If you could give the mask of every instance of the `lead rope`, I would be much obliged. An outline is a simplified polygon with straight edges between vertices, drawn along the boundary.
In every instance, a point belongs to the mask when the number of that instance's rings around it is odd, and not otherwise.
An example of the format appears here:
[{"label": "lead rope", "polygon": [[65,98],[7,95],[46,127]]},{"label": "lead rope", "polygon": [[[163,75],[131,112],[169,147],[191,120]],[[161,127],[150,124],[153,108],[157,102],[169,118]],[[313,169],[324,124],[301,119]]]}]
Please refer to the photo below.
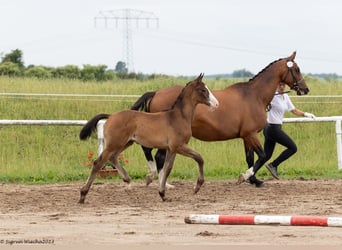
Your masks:
[{"label": "lead rope", "polygon": [[[272,107],[271,103],[269,103],[266,107],[266,112],[269,112],[270,111]],[[288,90],[290,91],[286,91],[281,94],[287,93],[290,93],[292,91]],[[279,93],[275,93],[274,96],[278,95],[282,95]]]}]

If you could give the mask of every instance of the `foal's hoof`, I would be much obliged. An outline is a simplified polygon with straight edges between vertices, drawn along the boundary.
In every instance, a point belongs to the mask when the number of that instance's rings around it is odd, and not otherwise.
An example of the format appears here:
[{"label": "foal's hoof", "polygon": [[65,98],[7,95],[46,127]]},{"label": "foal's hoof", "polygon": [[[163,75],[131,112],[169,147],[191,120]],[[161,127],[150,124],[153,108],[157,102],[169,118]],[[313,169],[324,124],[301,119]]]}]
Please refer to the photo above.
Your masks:
[{"label": "foal's hoof", "polygon": [[245,174],[240,174],[239,178],[236,184],[239,185],[247,180],[245,176]]},{"label": "foal's hoof", "polygon": [[153,181],[151,177],[150,176],[146,176],[146,186],[149,186],[152,182]]},{"label": "foal's hoof", "polygon": [[165,201],[165,191],[159,191],[159,194],[162,200]]},{"label": "foal's hoof", "polygon": [[166,182],[165,187],[168,189],[173,189],[176,187],[174,185],[167,183]]},{"label": "foal's hoof", "polygon": [[80,199],[78,203],[80,204],[84,204],[85,199],[88,192],[88,191],[81,190],[80,193]]},{"label": "foal's hoof", "polygon": [[173,201],[169,198],[166,198],[165,195],[165,191],[161,192],[160,190],[159,193],[159,194],[163,202],[168,201],[168,202]]},{"label": "foal's hoof", "polygon": [[194,193],[196,194],[200,189],[204,182],[204,180],[198,180],[196,185],[194,189]]}]

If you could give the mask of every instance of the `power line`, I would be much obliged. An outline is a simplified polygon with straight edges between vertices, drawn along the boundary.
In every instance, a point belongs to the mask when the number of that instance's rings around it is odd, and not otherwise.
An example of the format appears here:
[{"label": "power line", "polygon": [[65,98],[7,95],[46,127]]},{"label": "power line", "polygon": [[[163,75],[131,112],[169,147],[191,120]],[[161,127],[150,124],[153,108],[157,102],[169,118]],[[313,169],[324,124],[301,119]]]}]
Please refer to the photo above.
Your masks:
[{"label": "power line", "polygon": [[115,22],[115,28],[118,28],[121,24],[123,28],[123,57],[127,68],[129,72],[134,70],[133,49],[132,26],[134,21],[137,29],[141,24],[141,23],[145,23],[145,28],[150,28],[150,23],[154,23],[154,28],[159,28],[159,20],[153,12],[148,12],[139,10],[127,9],[120,9],[118,10],[100,11],[94,19],[94,24],[96,28],[98,22],[100,21],[104,22],[105,27],[108,28],[110,20]]}]

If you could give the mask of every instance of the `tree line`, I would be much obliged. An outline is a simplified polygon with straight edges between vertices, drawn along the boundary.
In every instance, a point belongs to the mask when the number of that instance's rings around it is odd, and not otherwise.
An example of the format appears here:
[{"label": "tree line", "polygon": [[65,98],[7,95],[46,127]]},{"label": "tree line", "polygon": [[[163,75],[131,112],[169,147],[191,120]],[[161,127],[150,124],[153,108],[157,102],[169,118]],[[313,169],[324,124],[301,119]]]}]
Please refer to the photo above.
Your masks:
[{"label": "tree line", "polygon": [[[115,69],[110,69],[105,65],[92,65],[86,64],[81,68],[75,65],[69,65],[58,67],[52,67],[31,65],[25,66],[23,60],[23,53],[20,49],[15,49],[1,58],[0,65],[0,76],[19,77],[32,77],[40,79],[57,78],[61,78],[86,81],[103,81],[112,80],[116,78],[125,79],[138,79],[136,80],[152,79],[163,75],[154,74],[148,75],[142,73],[128,72],[126,65],[126,63],[121,61],[117,62]],[[231,74],[210,75],[206,77],[225,78],[250,78],[254,76],[254,74],[246,69],[234,70]],[[318,74],[313,74],[309,73],[308,75],[314,77],[326,79],[336,79],[341,77],[335,73],[327,74],[322,73]]]},{"label": "tree line", "polygon": [[138,79],[153,78],[157,75],[151,75],[147,76],[141,73],[128,72],[125,62],[119,61],[116,65],[115,69],[110,69],[105,65],[92,65],[86,64],[81,68],[75,65],[69,65],[58,67],[52,67],[31,65],[25,66],[23,60],[23,53],[20,49],[15,49],[1,58],[0,67],[0,76],[19,77],[32,77],[40,79],[57,78],[62,78],[86,81],[103,81],[112,80],[116,78],[129,79]]}]

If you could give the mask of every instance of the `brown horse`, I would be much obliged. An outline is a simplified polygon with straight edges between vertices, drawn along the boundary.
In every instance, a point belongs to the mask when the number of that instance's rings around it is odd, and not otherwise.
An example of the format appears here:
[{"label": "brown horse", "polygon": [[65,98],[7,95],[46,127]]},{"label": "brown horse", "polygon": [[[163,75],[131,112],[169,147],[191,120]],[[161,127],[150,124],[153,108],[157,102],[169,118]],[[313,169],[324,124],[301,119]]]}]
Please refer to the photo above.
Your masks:
[{"label": "brown horse", "polygon": [[[280,81],[285,82],[290,88],[295,90],[298,95],[307,94],[309,90],[302,75],[298,66],[294,61],[297,52],[293,52],[289,57],[279,59],[271,63],[251,79],[247,82],[240,82],[221,90],[216,90],[212,92],[220,102],[220,107],[214,112],[210,112],[201,105],[197,106],[192,124],[192,135],[196,138],[205,141],[218,141],[239,138],[243,139],[247,164],[250,169],[249,174],[243,176],[239,180],[238,184],[245,180],[249,179],[250,183],[259,187],[263,185],[262,181],[256,179],[255,174],[261,167],[265,163],[264,159],[265,155],[257,134],[266,126],[266,114],[265,109],[271,101],[278,85]],[[138,110],[143,110],[149,112],[156,112],[169,108],[181,90],[181,86],[173,86],[159,91],[146,93],[138,99],[131,109]],[[166,153],[159,149],[156,155],[157,168],[160,169]],[[150,149],[143,148],[151,169],[154,164]],[[254,152],[257,154],[258,158],[254,165]],[[147,184],[151,181],[147,177]]]},{"label": "brown horse", "polygon": [[192,158],[198,163],[199,171],[199,175],[195,191],[197,193],[204,181],[203,170],[203,159],[198,153],[190,149],[187,145],[191,137],[191,123],[196,105],[200,103],[207,105],[214,108],[218,107],[218,101],[202,81],[203,73],[198,78],[186,85],[179,94],[171,109],[165,112],[151,113],[144,113],[131,110],[127,110],[111,114],[100,114],[91,119],[82,129],[80,133],[80,140],[86,140],[96,128],[98,121],[102,119],[108,119],[104,125],[104,130],[105,148],[98,158],[94,162],[91,172],[86,184],[82,188],[80,192],[80,203],[84,203],[85,198],[97,173],[104,165],[109,160],[113,163],[125,182],[130,183],[130,178],[127,173],[118,160],[118,155],[124,150],[135,142],[146,147],[155,148],[160,148],[166,150],[166,155],[164,167],[164,174],[160,182],[159,193],[164,202],[165,199],[165,186],[166,180],[171,171],[176,154],[180,154]]}]

